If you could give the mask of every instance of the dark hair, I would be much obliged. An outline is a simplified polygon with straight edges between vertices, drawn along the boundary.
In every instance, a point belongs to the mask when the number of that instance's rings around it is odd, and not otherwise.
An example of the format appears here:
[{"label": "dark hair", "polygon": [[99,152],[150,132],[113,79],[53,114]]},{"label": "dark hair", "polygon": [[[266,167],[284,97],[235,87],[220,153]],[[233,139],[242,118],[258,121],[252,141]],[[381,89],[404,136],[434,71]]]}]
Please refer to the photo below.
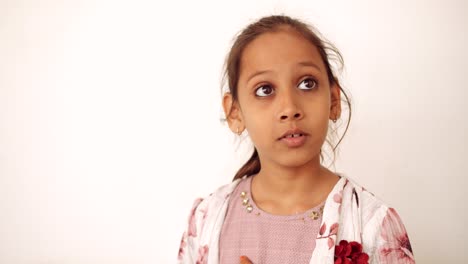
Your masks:
[{"label": "dark hair", "polygon": [[[234,102],[238,101],[238,83],[240,71],[240,62],[243,51],[247,45],[260,35],[264,33],[278,31],[285,27],[295,30],[303,36],[307,40],[311,42],[317,48],[326,68],[328,78],[330,85],[338,84],[342,93],[346,98],[346,102],[349,108],[349,117],[345,132],[339,141],[333,149],[333,153],[335,158],[335,150],[343,138],[349,126],[351,115],[351,106],[348,96],[339,84],[338,80],[335,76],[331,64],[334,61],[340,69],[343,67],[343,59],[339,51],[333,44],[321,37],[319,32],[314,28],[298,19],[294,19],[288,16],[282,15],[273,15],[262,18],[246,27],[236,38],[226,58],[221,89],[223,89],[227,77],[228,82],[228,86]],[[242,166],[234,176],[233,180],[240,178],[246,175],[250,176],[259,172],[261,167],[258,153],[255,147],[253,153],[249,160]],[[322,149],[320,155],[321,161],[323,160]],[[230,112],[226,114],[228,116],[232,113]],[[333,132],[337,131],[334,128]],[[326,140],[331,145],[330,142]]]}]

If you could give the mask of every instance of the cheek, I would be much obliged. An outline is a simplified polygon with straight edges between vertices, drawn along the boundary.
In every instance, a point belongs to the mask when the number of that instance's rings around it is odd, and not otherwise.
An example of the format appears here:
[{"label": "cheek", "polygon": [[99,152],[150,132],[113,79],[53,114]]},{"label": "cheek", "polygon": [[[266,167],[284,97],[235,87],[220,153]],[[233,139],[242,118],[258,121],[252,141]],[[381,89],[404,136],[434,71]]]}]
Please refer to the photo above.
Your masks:
[{"label": "cheek", "polygon": [[328,117],[329,117],[330,111],[327,105],[326,104],[322,104],[322,105],[313,108],[312,112],[308,113],[313,116],[312,120],[317,124],[322,124],[327,121]]},{"label": "cheek", "polygon": [[268,139],[272,137],[273,128],[272,125],[274,122],[268,115],[257,112],[255,114],[249,113],[251,114],[245,115],[244,120],[245,125],[249,135],[252,140],[255,144],[261,144],[261,142]]},{"label": "cheek", "polygon": [[[308,118],[306,118],[308,123],[308,126],[313,130],[315,130],[316,135],[320,135],[322,136],[327,133],[328,129],[329,120],[329,109],[324,105],[320,107],[315,107],[311,108],[305,113]],[[311,131],[313,133],[314,131]]]},{"label": "cheek", "polygon": [[271,132],[271,128],[272,120],[269,120],[265,115],[261,115],[257,114],[258,115],[249,115],[248,117],[244,118],[246,129],[250,132],[248,133],[252,135],[255,134],[267,134]]}]

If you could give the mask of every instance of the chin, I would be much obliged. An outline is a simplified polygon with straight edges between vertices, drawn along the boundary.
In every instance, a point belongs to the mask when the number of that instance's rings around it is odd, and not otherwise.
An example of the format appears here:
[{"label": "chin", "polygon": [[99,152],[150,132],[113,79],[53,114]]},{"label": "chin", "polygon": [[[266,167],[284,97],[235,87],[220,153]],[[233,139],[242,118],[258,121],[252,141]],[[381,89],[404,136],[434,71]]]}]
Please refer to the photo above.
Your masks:
[{"label": "chin", "polygon": [[281,165],[287,167],[301,167],[311,162],[315,159],[315,156],[311,154],[307,155],[308,154],[298,153],[291,153],[287,155],[285,155],[278,160],[276,161]]}]

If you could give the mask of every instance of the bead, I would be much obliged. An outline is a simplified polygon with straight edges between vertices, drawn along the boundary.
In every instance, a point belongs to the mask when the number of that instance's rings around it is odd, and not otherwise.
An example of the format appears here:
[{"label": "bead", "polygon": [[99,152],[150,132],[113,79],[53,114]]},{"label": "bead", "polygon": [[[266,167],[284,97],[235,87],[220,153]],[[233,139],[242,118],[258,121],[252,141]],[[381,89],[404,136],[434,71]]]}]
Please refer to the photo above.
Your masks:
[{"label": "bead", "polygon": [[249,198],[245,198],[246,199],[243,199],[242,203],[245,207],[248,203],[249,201]]},{"label": "bead", "polygon": [[249,204],[246,208],[249,213],[251,213],[253,209],[254,208],[250,205]]},{"label": "bead", "polygon": [[310,215],[310,216],[313,220],[317,220],[319,217],[319,213],[317,211],[313,211]]},{"label": "bead", "polygon": [[242,196],[240,197],[245,197],[246,196],[246,192],[244,191],[242,191],[240,195]]}]

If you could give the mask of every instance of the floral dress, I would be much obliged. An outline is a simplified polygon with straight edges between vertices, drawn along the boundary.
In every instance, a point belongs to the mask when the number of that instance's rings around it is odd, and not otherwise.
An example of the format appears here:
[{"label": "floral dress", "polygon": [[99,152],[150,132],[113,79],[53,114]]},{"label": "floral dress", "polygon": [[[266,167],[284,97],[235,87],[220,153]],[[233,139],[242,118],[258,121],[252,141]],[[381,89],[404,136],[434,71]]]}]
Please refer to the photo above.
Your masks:
[{"label": "floral dress", "polygon": [[[316,239],[316,246],[311,255],[310,264],[342,263],[341,253],[343,243],[351,242],[359,246],[361,250],[369,256],[368,263],[414,264],[415,261],[407,232],[396,210],[385,205],[381,200],[359,185],[349,177],[339,174],[341,177],[327,197],[322,217],[321,227]],[[219,240],[221,231],[231,195],[237,185],[243,179],[239,179],[221,187],[207,197],[196,199],[189,215],[188,224],[181,240],[177,264],[219,264]]]}]

